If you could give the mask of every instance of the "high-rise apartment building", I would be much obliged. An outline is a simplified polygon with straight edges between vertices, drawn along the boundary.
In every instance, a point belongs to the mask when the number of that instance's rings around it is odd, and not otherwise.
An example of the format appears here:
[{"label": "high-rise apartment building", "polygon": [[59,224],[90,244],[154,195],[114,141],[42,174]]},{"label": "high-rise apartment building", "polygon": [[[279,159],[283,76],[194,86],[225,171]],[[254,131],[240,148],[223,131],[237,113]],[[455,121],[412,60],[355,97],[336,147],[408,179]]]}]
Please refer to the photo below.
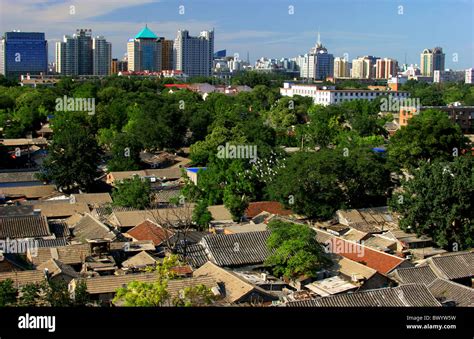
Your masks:
[{"label": "high-rise apartment building", "polygon": [[162,40],[157,37],[146,25],[133,39],[129,39],[127,46],[128,64],[128,70],[132,72],[138,72],[147,71],[154,72],[162,70]]},{"label": "high-rise apartment building", "polygon": [[162,70],[172,70],[173,68],[173,49],[174,41],[172,40],[166,40],[165,38],[161,38],[160,40],[162,52]]},{"label": "high-rise apartment building", "polygon": [[24,32],[14,31],[5,33],[0,42],[0,73],[8,77],[15,77],[19,79],[20,75],[28,73],[33,75],[37,75],[41,73],[46,74],[48,67],[48,45],[44,33],[36,32]]},{"label": "high-rise apartment building", "polygon": [[91,29],[77,29],[75,35],[65,35],[62,41],[56,43],[56,70],[59,74],[71,76],[84,75],[106,75],[110,74],[111,53],[111,44],[106,41],[104,37],[99,36],[93,39]]},{"label": "high-rise apartment building", "polygon": [[375,78],[378,79],[388,79],[396,76],[398,72],[398,63],[396,60],[389,58],[385,58],[381,59],[377,59],[376,62],[376,73]]},{"label": "high-rise apartment building", "polygon": [[423,76],[433,76],[435,70],[441,70],[441,71],[445,69],[445,55],[443,52],[441,47],[436,47],[433,49],[424,49],[420,56],[420,64],[421,72]]},{"label": "high-rise apartment building", "polygon": [[78,47],[77,40],[74,36],[66,35],[63,37],[63,41],[56,42],[56,56],[55,54],[56,62],[56,72],[60,74],[70,76],[74,76],[79,74],[78,69]]},{"label": "high-rise apartment building", "polygon": [[202,31],[199,36],[190,36],[188,30],[178,30],[176,39],[174,40],[173,55],[174,69],[184,72],[187,76],[211,76],[212,72],[214,49],[214,31]]},{"label": "high-rise apartment building", "polygon": [[93,66],[93,75],[99,75],[103,76],[110,75],[111,67],[111,43],[106,41],[106,39],[102,36],[98,36],[93,39],[92,44]]},{"label": "high-rise apartment building", "polygon": [[337,57],[334,60],[334,77],[337,78],[343,78],[350,77],[350,63],[345,58]]},{"label": "high-rise apartment building", "polygon": [[353,60],[352,65],[352,72],[351,77],[361,79],[370,79],[375,78],[376,74],[375,69],[376,63],[379,58],[372,56],[365,56],[363,57],[359,57]]}]

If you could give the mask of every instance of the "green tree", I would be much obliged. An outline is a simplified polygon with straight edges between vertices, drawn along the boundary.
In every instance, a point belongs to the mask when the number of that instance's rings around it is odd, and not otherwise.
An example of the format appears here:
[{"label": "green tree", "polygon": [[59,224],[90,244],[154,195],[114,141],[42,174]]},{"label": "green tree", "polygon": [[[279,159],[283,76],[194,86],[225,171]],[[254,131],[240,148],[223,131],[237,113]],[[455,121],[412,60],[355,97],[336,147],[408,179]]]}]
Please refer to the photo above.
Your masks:
[{"label": "green tree", "polygon": [[387,204],[387,192],[391,184],[390,172],[386,163],[385,156],[377,154],[369,148],[365,147],[353,147],[349,148],[338,149],[343,155],[343,171],[340,177],[341,184],[344,188],[346,197],[345,205],[354,208],[363,208],[373,206],[382,206]]},{"label": "green tree", "polygon": [[224,192],[224,204],[231,214],[234,221],[240,221],[244,215],[247,208],[249,204],[249,197],[244,193],[240,194],[235,192],[228,185]]},{"label": "green tree", "polygon": [[16,302],[17,290],[14,286],[13,282],[10,278],[0,282],[0,306],[10,306],[15,304]]},{"label": "green tree", "polygon": [[51,279],[44,283],[45,299],[49,306],[54,307],[60,307],[71,306],[72,302],[70,298],[69,290],[68,289],[68,285],[65,281],[61,280],[55,280]]},{"label": "green tree", "polygon": [[135,281],[131,282],[124,288],[119,288],[114,299],[114,303],[122,302],[123,306],[132,307],[151,307],[164,306],[169,301],[170,295],[167,289],[168,280],[157,280],[156,282],[150,283]]},{"label": "green tree", "polygon": [[329,261],[325,256],[322,247],[316,240],[316,232],[306,225],[279,221],[272,221],[267,225],[271,233],[268,239],[267,244],[272,253],[267,259],[265,264],[272,267],[273,273],[278,276],[282,276],[289,279],[294,279],[300,276],[305,275],[309,277],[315,277],[318,270],[327,265]]},{"label": "green tree", "polygon": [[180,307],[192,307],[207,306],[211,304],[216,298],[211,289],[204,285],[200,284],[195,286],[190,286],[183,289],[182,293],[173,299],[173,305]]},{"label": "green tree", "polygon": [[277,200],[293,211],[311,218],[319,218],[324,219],[331,218],[334,212],[342,206],[345,199],[343,190],[340,184],[341,173],[343,173],[343,163],[341,159],[342,153],[327,149],[323,149],[318,152],[299,152],[289,157],[284,161],[283,166],[269,186],[269,191],[272,198]]},{"label": "green tree", "polygon": [[87,285],[85,281],[84,280],[80,280],[77,285],[75,289],[75,293],[73,303],[76,306],[86,306],[90,301],[90,296],[87,290]]},{"label": "green tree", "polygon": [[196,205],[193,212],[193,222],[195,222],[197,226],[198,225],[200,229],[205,230],[208,228],[210,223],[213,219],[211,214],[208,209],[208,205],[206,200],[200,200]]},{"label": "green tree", "polygon": [[124,207],[129,207],[139,209],[144,209],[150,205],[150,200],[151,188],[149,180],[142,180],[139,176],[135,176],[130,179],[126,179],[122,181],[117,183],[112,193],[113,203],[114,205]]},{"label": "green tree", "polygon": [[136,170],[140,169],[140,157],[141,145],[130,135],[126,133],[116,133],[112,139],[111,150],[112,156],[107,165],[108,171],[127,171]]},{"label": "green tree", "polygon": [[401,215],[400,227],[404,230],[420,235],[424,234],[432,237],[438,246],[453,250],[456,243],[459,250],[474,247],[474,209],[472,205],[474,198],[474,174],[473,167],[474,161],[472,156],[457,157],[453,162],[437,161],[431,164],[425,163],[413,172],[413,178],[405,181],[400,192],[396,193],[390,201],[390,206]]},{"label": "green tree", "polygon": [[31,307],[38,306],[44,303],[42,292],[42,284],[34,283],[29,283],[21,288],[20,297],[19,295],[18,303],[20,306]]},{"label": "green tree", "polygon": [[155,268],[148,269],[156,274],[156,281],[151,283],[134,281],[117,290],[116,295],[112,301],[116,304],[132,307],[153,307],[170,305],[171,300],[171,296],[167,289],[169,280],[175,278],[175,273],[170,269],[180,264],[177,255],[172,255],[165,258],[162,262],[157,264]]},{"label": "green tree", "polygon": [[420,161],[435,160],[443,160],[448,161],[452,160],[454,156],[459,155],[466,146],[467,139],[463,135],[459,126],[450,120],[446,113],[435,110],[426,110],[410,119],[407,125],[398,130],[390,140],[388,151],[389,157],[394,165],[406,168],[416,167]]},{"label": "green tree", "polygon": [[53,124],[54,135],[52,143],[48,148],[48,156],[43,165],[43,172],[46,179],[53,181],[56,186],[61,189],[70,190],[77,188],[88,191],[93,187],[96,178],[98,174],[98,168],[101,153],[96,140],[94,136],[94,132],[84,116],[77,114],[66,114],[62,116],[55,117]]}]

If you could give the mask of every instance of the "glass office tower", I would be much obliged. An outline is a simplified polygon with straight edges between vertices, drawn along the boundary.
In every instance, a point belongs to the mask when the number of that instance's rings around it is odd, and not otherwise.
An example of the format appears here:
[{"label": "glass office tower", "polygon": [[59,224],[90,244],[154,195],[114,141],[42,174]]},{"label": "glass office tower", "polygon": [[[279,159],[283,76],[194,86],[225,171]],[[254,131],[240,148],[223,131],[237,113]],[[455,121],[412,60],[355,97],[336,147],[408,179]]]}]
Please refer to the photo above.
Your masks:
[{"label": "glass office tower", "polygon": [[48,47],[44,33],[34,32],[6,32],[1,42],[0,51],[0,73],[10,78],[18,78],[23,74],[39,75],[41,73],[46,74],[48,61]]}]

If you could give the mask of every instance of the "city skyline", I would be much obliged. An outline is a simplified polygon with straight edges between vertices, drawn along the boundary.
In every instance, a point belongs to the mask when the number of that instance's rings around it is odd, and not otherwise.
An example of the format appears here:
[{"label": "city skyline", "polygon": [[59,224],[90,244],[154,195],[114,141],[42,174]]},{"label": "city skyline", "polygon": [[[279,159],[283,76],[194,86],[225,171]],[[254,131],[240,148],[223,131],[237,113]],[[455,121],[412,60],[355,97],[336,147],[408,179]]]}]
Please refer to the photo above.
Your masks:
[{"label": "city skyline", "polygon": [[[474,53],[470,16],[472,11],[472,6],[469,1],[420,1],[416,3],[389,1],[380,2],[370,1],[344,1],[332,4],[299,0],[291,3],[263,1],[256,4],[246,1],[220,8],[215,1],[200,1],[193,3],[186,1],[181,4],[175,2],[142,0],[126,1],[120,0],[97,4],[88,0],[72,3],[68,2],[48,1],[38,4],[28,4],[24,1],[9,3],[1,0],[2,18],[0,27],[2,32],[14,30],[45,32],[49,48],[49,61],[54,60],[54,43],[77,28],[89,28],[97,35],[103,36],[112,43],[112,57],[121,59],[126,52],[127,41],[146,24],[159,36],[174,40],[179,29],[187,29],[193,36],[204,30],[216,29],[215,50],[226,49],[230,55],[237,53],[245,60],[248,52],[252,63],[261,57],[274,58],[290,58],[307,53],[316,41],[319,28],[322,43],[334,57],[342,56],[347,52],[350,60],[366,55],[395,58],[401,64],[405,63],[405,54],[407,63],[419,65],[421,52],[426,48],[441,46],[446,54],[446,68],[463,69],[471,67]],[[445,26],[442,20],[455,12],[458,19]],[[255,6],[252,16],[242,14]],[[440,25],[432,25],[433,20],[440,20]],[[89,9],[85,14],[83,8]],[[317,20],[311,20],[315,15]]]}]

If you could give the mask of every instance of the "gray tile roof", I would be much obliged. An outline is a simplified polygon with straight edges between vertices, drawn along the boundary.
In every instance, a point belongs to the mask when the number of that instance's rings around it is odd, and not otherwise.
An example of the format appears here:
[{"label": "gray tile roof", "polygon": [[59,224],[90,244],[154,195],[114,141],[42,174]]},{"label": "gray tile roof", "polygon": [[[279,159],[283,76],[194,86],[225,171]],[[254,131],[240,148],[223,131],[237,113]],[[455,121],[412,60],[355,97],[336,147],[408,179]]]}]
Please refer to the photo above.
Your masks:
[{"label": "gray tile roof", "polygon": [[14,217],[0,217],[0,239],[4,239],[8,238],[12,239],[17,238],[35,238],[47,236],[50,236],[51,234],[47,221],[46,217],[42,216],[18,216]]},{"label": "gray tile roof", "polygon": [[53,220],[49,220],[48,222],[52,233],[58,238],[66,238],[70,236],[70,231],[68,226],[64,220],[62,219],[55,219]]},{"label": "gray tile roof", "polygon": [[451,300],[455,302],[456,306],[465,307],[474,307],[474,289],[451,281],[443,279],[438,278],[431,282],[428,286],[428,288],[433,295],[441,302]]},{"label": "gray tile roof", "polygon": [[98,220],[89,214],[85,214],[73,227],[73,234],[74,238],[84,243],[88,240],[99,239],[107,239],[111,240],[115,239],[115,235],[108,227]]},{"label": "gray tile roof", "polygon": [[34,215],[34,210],[33,206],[17,205],[12,205],[10,206],[0,206],[0,215],[3,216],[13,217],[14,216],[21,216]]},{"label": "gray tile roof", "polygon": [[192,266],[196,268],[201,266],[205,264],[209,259],[207,255],[204,247],[200,244],[188,244],[186,248],[186,256],[184,256],[184,248],[178,245],[176,249],[178,254],[180,255],[182,259]]},{"label": "gray tile roof", "polygon": [[174,188],[172,189],[168,189],[160,190],[155,193],[155,198],[156,202],[163,203],[169,203],[171,199],[179,197],[181,195],[181,191],[180,188]]},{"label": "gray tile roof", "polygon": [[270,234],[270,231],[263,231],[259,232],[252,232],[233,234],[216,234],[204,236],[200,242],[204,247],[208,254],[209,260],[220,266],[233,266],[257,264],[261,264],[267,259],[270,254],[270,251],[267,246],[267,240]]},{"label": "gray tile roof", "polygon": [[45,280],[44,272],[37,270],[26,270],[24,271],[2,272],[0,272],[0,282],[5,280],[10,279],[14,282],[14,287],[18,288],[31,283],[39,283]]},{"label": "gray tile roof", "polygon": [[409,284],[411,285],[403,285],[393,288],[386,288],[353,293],[348,293],[335,295],[314,299],[294,301],[286,303],[286,307],[436,307],[441,305],[430,292],[425,285]]},{"label": "gray tile roof", "polygon": [[465,278],[474,276],[474,252],[460,252],[458,253],[453,253],[432,257],[426,260],[428,264],[432,268],[439,277],[451,280],[456,279]]},{"label": "gray tile roof", "polygon": [[2,183],[25,182],[29,182],[40,181],[36,178],[36,174],[40,174],[39,173],[38,171],[19,171],[15,172],[13,171],[11,172],[6,172],[0,173],[0,182]]},{"label": "gray tile roof", "polygon": [[[89,294],[114,293],[119,288],[124,287],[129,283],[133,281],[138,281],[148,283],[156,282],[158,278],[156,273],[140,273],[138,274],[112,275],[106,276],[102,276],[85,279],[85,280]],[[173,280],[168,280],[168,292],[173,296],[178,295],[179,291],[190,286],[196,286],[202,284],[210,288],[211,288],[217,285],[216,281],[210,277],[192,277],[194,278],[189,278]]]},{"label": "gray tile roof", "polygon": [[57,238],[53,239],[37,239],[37,243],[39,248],[48,248],[55,247],[66,246],[67,244],[67,239],[65,238]]},{"label": "gray tile roof", "polygon": [[391,273],[390,277],[402,284],[411,284],[411,283],[427,285],[434,281],[437,277],[433,270],[428,266],[417,266],[419,267],[400,268]]}]

